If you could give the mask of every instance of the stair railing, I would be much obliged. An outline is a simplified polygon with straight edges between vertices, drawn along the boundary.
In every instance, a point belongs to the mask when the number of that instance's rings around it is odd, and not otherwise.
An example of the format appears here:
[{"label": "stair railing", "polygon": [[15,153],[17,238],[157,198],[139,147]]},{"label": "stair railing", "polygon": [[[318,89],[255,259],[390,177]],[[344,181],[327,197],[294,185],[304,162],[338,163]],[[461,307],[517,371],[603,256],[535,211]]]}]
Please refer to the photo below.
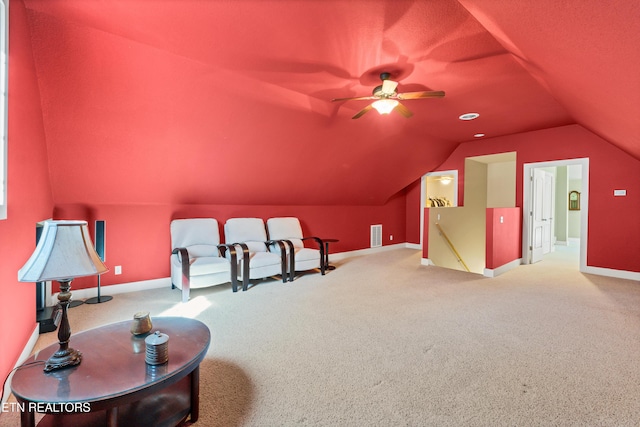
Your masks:
[{"label": "stair railing", "polygon": [[440,234],[445,240],[452,251],[455,255],[457,259],[457,260],[464,268],[467,272],[471,272],[470,271],[468,267],[456,249],[453,244],[444,231],[440,224],[436,222],[435,224],[438,229]]}]

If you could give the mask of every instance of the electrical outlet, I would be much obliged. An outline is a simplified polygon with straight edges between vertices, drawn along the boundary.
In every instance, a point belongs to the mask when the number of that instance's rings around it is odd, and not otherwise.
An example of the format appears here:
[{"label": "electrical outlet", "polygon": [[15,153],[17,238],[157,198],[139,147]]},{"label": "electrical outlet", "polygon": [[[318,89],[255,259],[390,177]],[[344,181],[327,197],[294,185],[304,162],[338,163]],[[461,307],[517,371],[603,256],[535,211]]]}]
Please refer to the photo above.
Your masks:
[{"label": "electrical outlet", "polygon": [[390,235],[390,241],[393,241],[393,235]]},{"label": "electrical outlet", "polygon": [[123,274],[122,273],[122,266],[115,266],[114,269],[114,274],[117,275]]}]

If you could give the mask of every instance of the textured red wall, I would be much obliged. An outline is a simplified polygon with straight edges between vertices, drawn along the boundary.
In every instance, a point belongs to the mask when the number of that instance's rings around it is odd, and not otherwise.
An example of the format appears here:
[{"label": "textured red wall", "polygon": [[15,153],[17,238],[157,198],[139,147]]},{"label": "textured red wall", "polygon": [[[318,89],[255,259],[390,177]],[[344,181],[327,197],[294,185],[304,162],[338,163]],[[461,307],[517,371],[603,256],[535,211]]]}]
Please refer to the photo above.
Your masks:
[{"label": "textured red wall", "polygon": [[16,362],[35,327],[35,284],[17,282],[17,273],[27,260],[35,248],[35,222],[51,217],[53,205],[49,181],[47,155],[40,108],[40,101],[23,5],[12,0],[10,9],[11,21],[9,39],[9,65],[8,164],[8,219],[0,221],[0,298],[4,303],[0,315],[0,341],[2,345],[0,352],[0,377],[4,378]]},{"label": "textured red wall", "polygon": [[495,269],[521,257],[521,212],[520,208],[488,208],[486,211],[486,260],[485,264],[487,269]]}]

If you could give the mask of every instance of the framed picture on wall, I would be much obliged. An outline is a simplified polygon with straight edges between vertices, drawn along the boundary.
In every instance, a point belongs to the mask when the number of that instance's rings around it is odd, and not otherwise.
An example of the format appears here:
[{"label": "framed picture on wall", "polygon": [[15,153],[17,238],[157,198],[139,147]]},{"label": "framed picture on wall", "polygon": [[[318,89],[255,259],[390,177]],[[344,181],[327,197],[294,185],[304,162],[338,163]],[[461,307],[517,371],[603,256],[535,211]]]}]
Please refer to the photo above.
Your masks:
[{"label": "framed picture on wall", "polygon": [[580,210],[580,192],[576,191],[573,191],[569,192],[569,210]]}]

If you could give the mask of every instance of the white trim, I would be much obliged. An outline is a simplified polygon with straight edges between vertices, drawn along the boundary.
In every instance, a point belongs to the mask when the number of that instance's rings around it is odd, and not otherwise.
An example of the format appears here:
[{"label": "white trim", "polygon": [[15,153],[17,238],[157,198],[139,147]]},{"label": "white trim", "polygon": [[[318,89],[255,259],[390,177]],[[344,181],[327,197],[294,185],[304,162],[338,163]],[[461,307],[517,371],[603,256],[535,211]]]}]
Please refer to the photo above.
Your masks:
[{"label": "white trim", "polygon": [[[171,280],[170,276],[165,278],[162,278],[114,285],[102,286],[100,290],[106,290],[109,295],[155,289],[165,287],[171,287]],[[73,299],[84,299],[96,297],[97,287],[75,290],[71,289]],[[57,293],[52,295],[52,300],[57,303]]]},{"label": "white trim", "polygon": [[407,243],[397,243],[399,244],[387,245],[373,248],[369,248],[344,252],[333,253],[329,253],[330,261],[340,260],[345,259],[356,256],[368,255],[376,253],[384,252],[397,249],[408,248]]},{"label": "white trim", "polygon": [[[126,283],[114,285],[102,286],[101,289],[110,295],[154,289],[166,287],[171,287],[171,277],[155,279]],[[351,257],[367,255],[393,250],[406,248],[411,249],[420,250],[419,245],[408,243],[398,243],[391,245],[387,245],[379,247],[343,252],[329,254],[330,260],[343,260]],[[84,299],[96,297],[97,287],[75,290],[71,288],[73,299]],[[54,293],[51,297],[50,305],[55,305],[57,302],[57,293]]]},{"label": "white trim", "polygon": [[[15,371],[14,369],[23,364],[30,356],[34,349],[36,344],[39,337],[39,325],[36,326],[12,370],[8,376],[5,387],[2,391],[2,398],[0,403],[3,404],[7,401],[11,393],[11,387],[10,387],[13,375],[14,375]],[[6,396],[4,395],[6,390]]]},{"label": "white trim", "polygon": [[598,267],[587,266],[583,273],[625,279],[637,281],[640,281],[640,272],[636,272]]},{"label": "white trim", "polygon": [[581,165],[581,177],[582,183],[580,219],[581,223],[580,252],[579,272],[586,272],[587,266],[588,220],[589,198],[589,158],[572,159],[532,163],[527,163],[523,164],[523,192],[522,213],[523,217],[522,234],[522,264],[530,264],[531,255],[529,250],[530,242],[530,217],[528,213],[531,211],[531,205],[532,201],[530,179],[533,169],[538,168],[577,165]]},{"label": "white trim", "polygon": [[435,265],[430,259],[426,258],[421,258],[421,265],[428,266],[435,266]]},{"label": "white trim", "polygon": [[521,259],[516,259],[495,269],[484,269],[483,275],[486,277],[496,277],[504,273],[521,265]]}]

